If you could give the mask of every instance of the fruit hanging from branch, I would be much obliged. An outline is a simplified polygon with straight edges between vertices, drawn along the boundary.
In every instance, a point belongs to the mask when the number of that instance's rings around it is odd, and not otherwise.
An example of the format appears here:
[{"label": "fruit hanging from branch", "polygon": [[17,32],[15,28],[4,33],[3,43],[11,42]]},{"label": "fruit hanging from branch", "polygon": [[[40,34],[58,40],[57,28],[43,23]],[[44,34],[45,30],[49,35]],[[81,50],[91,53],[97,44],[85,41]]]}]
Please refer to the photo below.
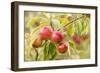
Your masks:
[{"label": "fruit hanging from branch", "polygon": [[52,33],[52,29],[50,27],[46,26],[42,28],[41,28],[39,33],[39,37],[40,36],[42,40],[46,40],[51,38]]},{"label": "fruit hanging from branch", "polygon": [[[80,45],[83,45],[82,41],[85,41],[86,42],[88,41],[89,36],[88,32],[87,34],[80,33],[83,32],[83,28],[82,29],[82,30],[76,28],[80,28],[80,26],[77,25],[82,25],[81,27],[83,27],[83,25],[84,24],[75,23],[78,21],[80,21],[81,23],[81,21],[84,17],[85,16],[81,16],[81,17],[73,19],[74,20],[70,19],[72,20],[70,21],[64,25],[62,25],[58,24],[59,25],[63,27],[56,29],[58,27],[52,26],[54,25],[53,22],[47,24],[46,22],[47,25],[44,25],[44,28],[43,26],[39,27],[39,31],[35,32],[37,33],[36,36],[39,36],[32,42],[32,46],[30,46],[34,48],[32,48],[36,53],[35,59],[36,61],[41,60],[55,60],[59,58],[60,55],[61,58],[59,59],[68,59],[68,58],[72,59],[81,58],[77,56],[79,56],[79,53],[77,52],[77,48],[82,48],[82,49],[84,48]],[[72,35],[66,35],[68,34],[70,33]],[[67,30],[65,29],[70,28]],[[56,25],[57,25],[57,23],[55,23]],[[78,30],[79,32],[76,31]],[[64,33],[66,34],[65,36]],[[67,42],[69,43],[64,43]],[[32,53],[34,54],[33,51]],[[86,41],[85,40],[88,40],[87,41]],[[69,27],[70,26],[72,27]],[[84,27],[85,29],[85,26]],[[71,29],[73,30],[70,30]]]},{"label": "fruit hanging from branch", "polygon": [[76,34],[75,33],[72,37],[73,41],[77,44],[80,44],[80,37]]},{"label": "fruit hanging from branch", "polygon": [[60,42],[64,39],[64,35],[60,32],[59,31],[55,31],[52,33],[51,40],[53,42]]},{"label": "fruit hanging from branch", "polygon": [[61,53],[65,53],[68,49],[68,45],[64,43],[61,43],[57,46],[57,50]]},{"label": "fruit hanging from branch", "polygon": [[37,48],[42,44],[42,40],[40,36],[38,37],[32,42],[32,46],[33,48]]}]

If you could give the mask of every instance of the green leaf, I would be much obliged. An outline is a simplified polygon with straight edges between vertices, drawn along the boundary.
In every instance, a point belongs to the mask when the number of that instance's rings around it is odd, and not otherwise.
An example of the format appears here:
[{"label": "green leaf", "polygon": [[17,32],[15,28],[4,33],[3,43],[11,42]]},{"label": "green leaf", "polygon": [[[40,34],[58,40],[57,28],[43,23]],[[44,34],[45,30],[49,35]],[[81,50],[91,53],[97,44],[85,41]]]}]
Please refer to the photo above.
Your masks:
[{"label": "green leaf", "polygon": [[56,47],[54,43],[50,43],[49,47],[49,51],[50,59],[49,57],[50,60],[55,59],[56,55]]},{"label": "green leaf", "polygon": [[74,42],[72,40],[68,40],[70,41],[68,42],[70,46],[70,47],[74,48]]},{"label": "green leaf", "polygon": [[33,24],[40,19],[40,17],[36,17],[34,18],[30,18],[27,23],[26,26],[28,28],[32,27]]},{"label": "green leaf", "polygon": [[57,30],[63,27],[60,23],[59,20],[55,19],[52,19],[52,25],[54,28],[54,30]]},{"label": "green leaf", "polygon": [[81,20],[78,20],[76,21],[74,27],[75,25],[75,32],[79,35],[81,35],[82,29],[82,25]]},{"label": "green leaf", "polygon": [[48,41],[45,41],[44,48],[44,60],[48,60],[48,51],[49,49],[47,43],[48,45]]},{"label": "green leaf", "polygon": [[74,34],[75,30],[74,24],[69,24],[71,25],[68,25],[67,29],[67,33],[71,36]]},{"label": "green leaf", "polygon": [[56,52],[55,52],[50,59],[50,60],[54,60],[57,54]]},{"label": "green leaf", "polygon": [[42,44],[41,47],[37,48],[38,50],[38,55],[39,53],[38,58],[39,61],[43,61],[44,59],[44,54],[43,49],[44,51],[44,46]]},{"label": "green leaf", "polygon": [[46,41],[44,49],[44,60],[51,60],[55,59],[56,55],[56,48],[55,44],[50,42],[51,41]]}]

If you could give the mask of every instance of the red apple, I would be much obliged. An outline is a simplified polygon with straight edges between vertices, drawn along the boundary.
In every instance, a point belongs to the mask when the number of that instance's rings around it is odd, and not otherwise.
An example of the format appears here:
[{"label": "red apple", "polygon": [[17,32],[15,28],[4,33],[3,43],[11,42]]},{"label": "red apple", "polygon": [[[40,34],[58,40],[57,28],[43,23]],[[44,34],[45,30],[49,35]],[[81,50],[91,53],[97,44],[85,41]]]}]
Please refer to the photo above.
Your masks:
[{"label": "red apple", "polygon": [[64,36],[65,35],[61,34],[62,33],[58,31],[54,31],[52,34],[51,39],[52,42],[59,42],[63,40]]},{"label": "red apple", "polygon": [[73,41],[77,44],[80,44],[80,37],[76,34],[75,33],[72,37]]},{"label": "red apple", "polygon": [[52,33],[52,29],[50,27],[46,26],[40,29],[40,33],[39,34],[42,40],[45,40],[51,38]]},{"label": "red apple", "polygon": [[68,45],[64,43],[62,43],[58,45],[57,50],[61,53],[65,53],[68,49]]}]

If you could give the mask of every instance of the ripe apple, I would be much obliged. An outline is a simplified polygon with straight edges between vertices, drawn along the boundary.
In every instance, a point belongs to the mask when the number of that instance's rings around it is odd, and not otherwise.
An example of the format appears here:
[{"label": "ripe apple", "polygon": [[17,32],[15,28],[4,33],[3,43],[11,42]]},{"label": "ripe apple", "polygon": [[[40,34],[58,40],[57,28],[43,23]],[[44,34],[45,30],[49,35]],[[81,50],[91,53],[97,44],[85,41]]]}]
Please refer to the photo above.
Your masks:
[{"label": "ripe apple", "polygon": [[51,38],[52,33],[52,29],[50,27],[46,26],[40,29],[40,33],[39,34],[42,40],[46,40]]},{"label": "ripe apple", "polygon": [[62,33],[58,31],[54,31],[52,34],[51,39],[52,42],[59,42],[63,40],[64,36],[65,35],[61,34]]},{"label": "ripe apple", "polygon": [[64,43],[62,43],[58,45],[57,50],[61,53],[65,53],[68,49],[68,45]]}]

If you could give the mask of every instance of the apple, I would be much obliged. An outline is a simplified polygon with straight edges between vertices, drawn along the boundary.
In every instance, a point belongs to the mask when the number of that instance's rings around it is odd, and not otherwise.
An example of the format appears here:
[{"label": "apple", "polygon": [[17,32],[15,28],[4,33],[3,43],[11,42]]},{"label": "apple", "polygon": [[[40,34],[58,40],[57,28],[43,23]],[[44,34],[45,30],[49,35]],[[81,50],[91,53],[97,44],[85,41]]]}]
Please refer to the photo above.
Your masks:
[{"label": "apple", "polygon": [[80,37],[76,34],[75,33],[72,37],[73,41],[77,44],[80,44]]},{"label": "apple", "polygon": [[52,29],[50,27],[46,26],[44,26],[44,27],[40,29],[40,33],[39,34],[42,40],[46,40],[51,38],[52,33]]},{"label": "apple", "polygon": [[68,49],[68,45],[64,43],[60,43],[57,48],[57,50],[61,53],[65,53]]},{"label": "apple", "polygon": [[41,37],[36,38],[32,43],[32,47],[34,48],[38,48],[42,43],[42,41]]},{"label": "apple", "polygon": [[58,31],[54,31],[52,34],[51,39],[52,42],[59,42],[63,40],[64,36],[65,35],[61,34],[62,33]]}]

